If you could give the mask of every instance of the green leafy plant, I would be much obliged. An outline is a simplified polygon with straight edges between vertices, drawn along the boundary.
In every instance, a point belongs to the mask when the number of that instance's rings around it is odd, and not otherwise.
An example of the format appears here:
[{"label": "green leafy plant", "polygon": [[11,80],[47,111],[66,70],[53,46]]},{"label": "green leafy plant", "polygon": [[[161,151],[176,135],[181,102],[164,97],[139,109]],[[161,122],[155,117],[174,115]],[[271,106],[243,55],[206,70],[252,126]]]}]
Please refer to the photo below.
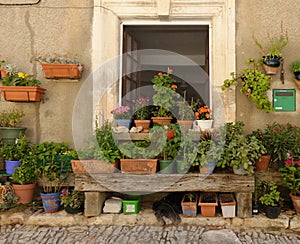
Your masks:
[{"label": "green leafy plant", "polygon": [[268,113],[273,111],[272,104],[267,95],[266,92],[271,89],[270,82],[272,80],[271,76],[264,74],[260,69],[261,64],[254,59],[250,58],[247,62],[250,66],[244,69],[241,74],[236,74],[233,72],[230,74],[232,79],[226,79],[223,83],[222,90],[230,89],[232,86],[236,87],[240,87],[240,93],[245,95],[251,99],[256,105],[256,109],[263,110]]},{"label": "green leafy plant", "polygon": [[0,209],[4,211],[12,207],[16,206],[16,202],[18,201],[19,197],[14,194],[14,191],[12,186],[10,182],[5,182],[5,184],[0,184],[1,192],[2,192],[1,197],[0,205]]},{"label": "green leafy plant", "polygon": [[59,55],[55,55],[51,56],[39,56],[34,58],[34,60],[39,62],[41,63],[45,63],[62,64],[80,64],[78,58],[74,57],[73,58],[69,58]]},{"label": "green leafy plant", "polygon": [[190,105],[184,100],[180,102],[179,102],[177,106],[178,106],[178,115],[179,115],[177,119],[184,120],[193,120],[195,119],[195,115],[194,114],[192,105]]},{"label": "green leafy plant", "polygon": [[134,115],[134,119],[139,120],[146,120],[150,119],[150,112],[148,107],[150,99],[148,98],[142,97],[138,97],[140,98],[135,99],[132,101],[134,104],[134,111],[135,111]]},{"label": "green leafy plant", "polygon": [[264,195],[260,196],[259,200],[263,205],[270,206],[275,206],[279,204],[280,197],[280,193],[277,189],[277,186],[275,182],[271,181],[272,182],[262,182],[262,188],[263,194]]},{"label": "green leafy plant", "polygon": [[292,62],[291,67],[291,71],[294,72],[300,72],[300,59],[298,60],[296,60]]},{"label": "green leafy plant", "polygon": [[21,121],[21,120],[25,115],[25,113],[21,110],[15,107],[10,107],[12,108],[2,110],[0,113],[0,127],[16,127]]},{"label": "green leafy plant", "polygon": [[20,134],[15,143],[11,144],[3,144],[0,148],[0,155],[2,155],[5,160],[9,160],[16,161],[23,159],[24,159],[29,155],[31,151],[31,147],[27,141],[26,136],[21,134]]},{"label": "green leafy plant", "polygon": [[62,193],[60,197],[61,203],[59,203],[65,207],[68,206],[72,208],[78,208],[82,207],[82,206],[84,202],[84,193],[75,190],[63,189]]},{"label": "green leafy plant", "polygon": [[36,182],[37,180],[37,168],[36,161],[34,156],[30,155],[31,156],[27,156],[23,161],[22,159],[21,165],[17,168],[15,168],[14,173],[12,174],[12,178],[15,183],[23,185],[26,184],[31,184]]},{"label": "green leafy plant", "polygon": [[2,82],[3,86],[40,86],[41,84],[41,82],[33,77],[34,76],[23,72],[19,72],[16,74],[12,74],[8,76],[3,78]]},{"label": "green leafy plant", "polygon": [[154,115],[154,116],[163,117],[172,117],[171,109],[176,108],[177,102],[180,98],[180,96],[176,91],[177,87],[175,79],[171,76],[172,71],[169,68],[168,73],[164,73],[160,72],[152,78],[153,88],[156,92],[153,96],[153,105],[158,106],[158,110]]},{"label": "green leafy plant", "polygon": [[197,155],[193,163],[193,166],[197,166],[204,167],[210,162],[216,162],[218,161],[220,156],[221,156],[222,147],[213,141],[211,140],[204,140],[200,141],[197,153]]},{"label": "green leafy plant", "polygon": [[300,167],[299,160],[298,162],[292,165],[286,165],[282,168],[279,169],[281,173],[282,181],[283,184],[288,187],[288,188],[292,194],[296,196],[300,196]]},{"label": "green leafy plant", "polygon": [[99,127],[99,126],[96,122],[96,128],[94,134],[89,141],[87,146],[85,148],[77,150],[77,158],[84,160],[94,159],[96,160],[100,160],[108,163],[112,163],[116,160],[121,158],[121,153],[119,148],[115,141],[112,130],[112,126],[111,122],[105,121],[103,125]]},{"label": "green leafy plant", "polygon": [[63,160],[58,160],[57,156],[62,155],[69,151],[67,143],[65,142],[58,143],[54,142],[43,142],[43,143],[35,145],[34,154],[37,161],[37,171],[38,177],[42,184],[44,193],[52,193],[59,192],[63,184],[67,179],[67,173],[65,169],[65,165],[67,162]]}]

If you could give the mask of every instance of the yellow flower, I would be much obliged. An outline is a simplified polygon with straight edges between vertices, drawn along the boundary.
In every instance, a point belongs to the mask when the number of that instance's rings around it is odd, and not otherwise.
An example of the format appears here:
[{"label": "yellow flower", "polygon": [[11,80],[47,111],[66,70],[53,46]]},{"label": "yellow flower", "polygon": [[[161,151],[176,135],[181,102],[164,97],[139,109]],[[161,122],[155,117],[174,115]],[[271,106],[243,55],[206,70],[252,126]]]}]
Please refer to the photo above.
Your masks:
[{"label": "yellow flower", "polygon": [[18,72],[18,77],[23,78],[25,78],[25,74],[22,72]]}]

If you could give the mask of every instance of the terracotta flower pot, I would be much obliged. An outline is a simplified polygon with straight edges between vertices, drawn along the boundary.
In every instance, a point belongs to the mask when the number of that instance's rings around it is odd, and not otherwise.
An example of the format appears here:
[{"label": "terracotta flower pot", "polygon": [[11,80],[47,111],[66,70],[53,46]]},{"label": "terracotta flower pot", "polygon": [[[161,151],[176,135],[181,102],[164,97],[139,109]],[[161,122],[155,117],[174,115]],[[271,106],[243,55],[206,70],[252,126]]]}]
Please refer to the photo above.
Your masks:
[{"label": "terracotta flower pot", "polygon": [[22,185],[18,184],[13,184],[13,188],[15,193],[19,198],[17,202],[15,203],[19,204],[20,203],[25,204],[29,203],[33,201],[33,197],[36,186],[36,183],[31,183],[33,184],[26,184]]},{"label": "terracotta flower pot", "polygon": [[271,155],[262,155],[259,159],[255,161],[256,170],[260,172],[266,172],[269,166],[269,162],[270,162]]},{"label": "terracotta flower pot", "polygon": [[292,200],[293,204],[294,207],[298,215],[299,213],[300,215],[300,196],[296,196],[291,193],[289,195]]},{"label": "terracotta flower pot", "polygon": [[141,126],[142,128],[142,132],[149,132],[149,128],[150,126],[151,120],[134,120],[135,126],[137,127]]}]

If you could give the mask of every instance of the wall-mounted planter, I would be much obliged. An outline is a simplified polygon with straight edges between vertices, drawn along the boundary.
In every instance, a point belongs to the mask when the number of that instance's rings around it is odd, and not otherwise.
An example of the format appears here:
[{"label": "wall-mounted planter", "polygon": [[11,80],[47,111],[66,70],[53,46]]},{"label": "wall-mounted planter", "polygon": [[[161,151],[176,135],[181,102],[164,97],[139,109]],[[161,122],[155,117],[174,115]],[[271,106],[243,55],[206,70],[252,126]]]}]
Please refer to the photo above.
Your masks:
[{"label": "wall-mounted planter", "polygon": [[66,64],[48,63],[41,63],[46,78],[49,79],[80,79],[81,75],[83,71],[83,64]]},{"label": "wall-mounted planter", "polygon": [[1,93],[4,99],[4,100],[8,101],[19,102],[40,102],[46,90],[46,89],[38,87],[30,86],[0,86]]}]

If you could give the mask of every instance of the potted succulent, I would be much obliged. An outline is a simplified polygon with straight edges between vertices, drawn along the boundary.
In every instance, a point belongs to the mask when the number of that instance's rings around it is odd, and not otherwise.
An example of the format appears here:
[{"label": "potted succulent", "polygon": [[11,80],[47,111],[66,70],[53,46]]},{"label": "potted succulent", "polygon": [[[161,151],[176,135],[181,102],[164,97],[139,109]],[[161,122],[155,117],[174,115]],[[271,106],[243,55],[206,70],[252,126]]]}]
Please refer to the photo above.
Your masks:
[{"label": "potted succulent", "polygon": [[2,86],[0,86],[0,89],[2,93],[3,98],[7,101],[22,102],[37,102],[41,101],[42,98],[46,90],[46,89],[40,87],[41,83],[41,82],[33,77],[34,76],[23,72],[17,72],[19,73],[9,75],[9,76],[3,78],[2,81]]},{"label": "potted succulent", "polygon": [[262,60],[264,68],[267,74],[277,74],[278,70],[279,65],[280,67],[280,62],[282,62],[282,50],[287,46],[288,42],[288,32],[283,30],[283,23],[281,23],[281,29],[279,33],[277,34],[272,35],[268,34],[267,40],[268,42],[269,43],[264,46],[258,39],[255,39],[255,43],[261,51],[262,57],[261,61]]},{"label": "potted succulent", "polygon": [[61,202],[60,200],[61,205],[63,205],[64,209],[67,213],[75,214],[83,211],[84,203],[84,193],[73,189],[66,188],[62,190],[62,193],[60,197]]},{"label": "potted succulent", "polygon": [[17,72],[17,67],[14,65],[6,63],[7,62],[3,59],[1,59],[2,57],[1,53],[0,56],[0,69],[1,79],[2,79],[10,75],[16,74]]},{"label": "potted succulent", "polygon": [[13,174],[16,168],[20,166],[22,160],[26,158],[29,154],[30,150],[30,147],[27,142],[25,134],[24,136],[20,134],[15,143],[13,144],[3,144],[0,148],[0,155],[4,158],[6,166],[6,173],[9,174]]},{"label": "potted succulent", "polygon": [[160,72],[152,78],[153,88],[155,92],[153,96],[153,105],[158,106],[158,110],[154,112],[152,119],[153,123],[165,124],[169,123],[172,119],[173,115],[171,110],[176,108],[177,103],[181,96],[176,92],[177,87],[175,79],[172,76],[172,71],[169,67],[167,73]]},{"label": "potted succulent", "polygon": [[278,218],[279,215],[281,210],[280,199],[280,193],[277,189],[277,186],[275,182],[271,181],[269,182],[262,182],[262,192],[263,192],[259,199],[260,203],[263,205],[263,209],[265,209],[266,215],[269,218]]},{"label": "potted succulent", "polygon": [[40,62],[44,72],[46,78],[49,79],[71,79],[73,80],[80,79],[83,71],[84,69],[84,65],[79,62],[77,58],[68,58],[57,56],[51,56],[45,57],[41,56],[34,59],[39,62]]},{"label": "potted succulent", "polygon": [[0,113],[0,133],[2,140],[3,143],[13,144],[16,142],[16,138],[18,137],[21,132],[23,135],[26,128],[17,126],[21,121],[21,120],[25,115],[24,111],[15,107],[10,107],[10,108],[2,110]]},{"label": "potted succulent", "polygon": [[135,98],[132,102],[134,103],[134,111],[135,111],[133,116],[134,118],[134,122],[136,127],[141,126],[142,128],[142,132],[149,132],[149,128],[151,123],[150,115],[150,111],[148,106],[149,104],[150,99],[145,97],[140,97],[136,99]]},{"label": "potted succulent", "polygon": [[131,118],[130,107],[122,105],[120,106],[119,106],[110,112],[114,115],[113,116],[114,120],[117,126],[124,126],[129,129],[130,129],[131,123]]},{"label": "potted succulent", "polygon": [[289,189],[290,193],[289,195],[292,200],[295,209],[298,214],[300,214],[300,164],[299,157],[298,159],[292,162],[292,164],[287,164],[283,167],[279,169],[281,173],[282,181],[283,184]]},{"label": "potted succulent", "polygon": [[222,86],[222,90],[230,89],[232,86],[236,87],[240,87],[240,93],[245,95],[252,100],[256,105],[256,109],[263,110],[268,113],[273,111],[272,104],[267,95],[266,92],[271,89],[270,81],[272,80],[271,76],[263,74],[259,68],[261,64],[254,59],[250,57],[247,61],[248,64],[253,66],[246,68],[239,74],[231,73],[231,79],[226,79]]},{"label": "potted succulent", "polygon": [[121,158],[121,153],[115,142],[112,131],[112,125],[107,121],[100,127],[95,128],[95,134],[86,148],[78,150],[76,159],[71,159],[72,169],[74,173],[85,173],[89,172],[94,173],[113,173],[116,171],[118,164],[117,160]]}]

